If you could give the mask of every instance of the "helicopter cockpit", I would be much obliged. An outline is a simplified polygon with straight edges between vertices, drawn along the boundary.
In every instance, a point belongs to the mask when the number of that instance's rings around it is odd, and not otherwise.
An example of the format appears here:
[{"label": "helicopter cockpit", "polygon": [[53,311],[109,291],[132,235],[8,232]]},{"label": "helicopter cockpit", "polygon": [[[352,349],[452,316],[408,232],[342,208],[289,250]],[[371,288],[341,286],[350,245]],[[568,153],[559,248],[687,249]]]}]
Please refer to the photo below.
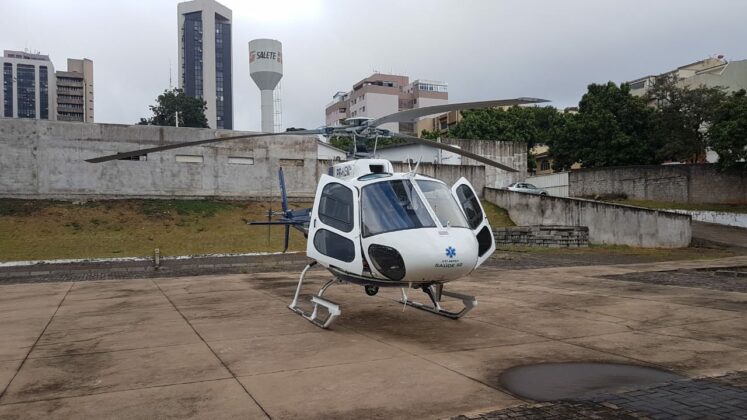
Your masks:
[{"label": "helicopter cockpit", "polygon": [[363,277],[346,281],[382,285],[386,283],[404,281],[418,283],[446,281],[466,275],[487,259],[494,248],[491,230],[484,212],[469,182],[461,178],[451,189],[443,182],[426,176],[409,173],[395,173],[377,172],[346,179],[324,175],[320,181],[311,217],[307,255],[337,273]]}]

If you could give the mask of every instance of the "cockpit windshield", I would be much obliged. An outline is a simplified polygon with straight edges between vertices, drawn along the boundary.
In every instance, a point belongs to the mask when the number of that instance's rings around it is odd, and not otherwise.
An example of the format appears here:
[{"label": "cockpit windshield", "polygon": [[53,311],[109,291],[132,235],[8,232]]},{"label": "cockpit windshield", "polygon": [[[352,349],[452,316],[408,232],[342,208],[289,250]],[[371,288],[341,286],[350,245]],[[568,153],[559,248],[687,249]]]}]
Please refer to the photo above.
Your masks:
[{"label": "cockpit windshield", "polygon": [[447,226],[454,227],[468,227],[465,217],[447,186],[442,183],[436,181],[422,180],[418,180],[417,183],[424,196],[438,218],[441,225],[445,227]]},{"label": "cockpit windshield", "polygon": [[364,237],[392,231],[436,226],[430,215],[411,182],[407,180],[391,180],[367,185],[362,188],[362,232]]}]

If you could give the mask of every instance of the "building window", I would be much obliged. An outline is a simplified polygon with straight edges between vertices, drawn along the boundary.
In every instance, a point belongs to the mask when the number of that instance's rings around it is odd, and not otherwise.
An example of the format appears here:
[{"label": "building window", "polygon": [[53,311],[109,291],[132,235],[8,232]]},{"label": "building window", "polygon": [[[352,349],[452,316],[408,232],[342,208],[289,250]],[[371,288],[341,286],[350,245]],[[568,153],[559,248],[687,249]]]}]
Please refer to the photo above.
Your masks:
[{"label": "building window", "polygon": [[17,116],[20,118],[36,118],[36,91],[35,68],[33,65],[29,65],[17,64],[17,80],[18,102],[17,108],[18,110]]},{"label": "building window", "polygon": [[40,119],[49,119],[49,100],[48,77],[48,68],[45,66],[39,66],[39,79],[40,101]]},{"label": "building window", "polygon": [[216,128],[224,129],[228,129],[232,128],[232,98],[231,75],[231,25],[228,20],[217,14],[215,16],[215,40],[216,100],[216,115],[217,117]]},{"label": "building window", "polygon": [[175,157],[175,161],[181,163],[203,163],[203,156],[199,155],[176,155]]},{"label": "building window", "polygon": [[543,171],[549,171],[550,169],[550,161],[546,159],[544,160],[542,160],[540,164],[540,169]]},{"label": "building window", "polygon": [[191,97],[203,97],[203,73],[202,68],[203,64],[202,57],[203,41],[202,24],[202,16],[201,12],[188,13],[184,15],[185,19],[182,35],[182,41],[184,52],[183,75],[185,94]]},{"label": "building window", "polygon": [[294,166],[299,167],[303,167],[304,165],[304,160],[302,159],[279,159],[279,165],[285,167],[290,167]]},{"label": "building window", "polygon": [[425,91],[446,93],[447,91],[447,85],[428,83],[418,83],[417,88],[418,86],[418,90]]},{"label": "building window", "polygon": [[228,157],[228,163],[230,164],[245,165],[253,165],[254,163],[254,158],[252,157]]},{"label": "building window", "polygon": [[4,63],[3,68],[3,81],[4,99],[3,104],[4,112],[4,116],[9,118],[13,118],[13,86],[12,67],[12,63]]}]

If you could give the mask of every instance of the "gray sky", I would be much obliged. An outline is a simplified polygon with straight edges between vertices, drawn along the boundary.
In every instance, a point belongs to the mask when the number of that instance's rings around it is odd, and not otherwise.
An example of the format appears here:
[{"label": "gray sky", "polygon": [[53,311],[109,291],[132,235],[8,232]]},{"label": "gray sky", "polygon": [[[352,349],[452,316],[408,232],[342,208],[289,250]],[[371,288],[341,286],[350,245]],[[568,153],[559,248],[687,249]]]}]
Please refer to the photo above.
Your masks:
[{"label": "gray sky", "polygon": [[[247,42],[255,38],[275,38],[283,42],[284,76],[282,83],[283,125],[311,128],[324,124],[324,108],[336,91],[350,89],[352,84],[376,70],[448,82],[450,102],[529,96],[547,98],[557,107],[576,105],[589,82],[623,81],[661,72],[719,53],[732,60],[747,59],[747,1],[739,0],[435,0],[431,1],[281,0],[222,0],[233,12],[234,119],[236,129],[260,130],[259,92],[249,77]],[[147,107],[169,85],[169,63],[174,85],[178,84],[176,1],[158,0],[0,0],[0,49],[32,49],[50,55],[57,70],[66,68],[66,58],[90,58],[94,61],[96,122],[133,123],[150,114]]]}]

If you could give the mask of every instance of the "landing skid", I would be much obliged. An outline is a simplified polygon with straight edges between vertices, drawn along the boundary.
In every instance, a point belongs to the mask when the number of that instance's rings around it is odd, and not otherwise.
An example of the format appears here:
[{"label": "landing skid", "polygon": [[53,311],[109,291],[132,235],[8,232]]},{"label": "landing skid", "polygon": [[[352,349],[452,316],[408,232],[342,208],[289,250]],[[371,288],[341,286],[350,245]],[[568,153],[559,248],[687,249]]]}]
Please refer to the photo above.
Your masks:
[{"label": "landing skid", "polygon": [[[443,285],[434,285],[436,284],[427,287],[423,286],[423,290],[430,298],[432,306],[410,300],[407,296],[405,289],[402,289],[402,299],[400,302],[412,307],[446,317],[452,319],[458,319],[465,315],[477,305],[476,297],[442,290]],[[454,312],[443,309],[440,304],[441,296],[445,296],[462,300],[464,307],[460,312]]]},{"label": "landing skid", "polygon": [[[313,306],[312,312],[308,312],[299,306],[298,300],[304,280],[307,271],[316,264],[316,260],[307,265],[302,272],[300,276],[298,285],[292,302],[289,306],[290,309],[321,328],[328,328],[341,313],[339,304],[323,298],[323,295],[329,286],[337,282],[337,279],[333,279],[325,283],[321,288],[317,295],[312,296],[310,300]],[[326,312],[326,316],[320,314],[320,306]]]}]

